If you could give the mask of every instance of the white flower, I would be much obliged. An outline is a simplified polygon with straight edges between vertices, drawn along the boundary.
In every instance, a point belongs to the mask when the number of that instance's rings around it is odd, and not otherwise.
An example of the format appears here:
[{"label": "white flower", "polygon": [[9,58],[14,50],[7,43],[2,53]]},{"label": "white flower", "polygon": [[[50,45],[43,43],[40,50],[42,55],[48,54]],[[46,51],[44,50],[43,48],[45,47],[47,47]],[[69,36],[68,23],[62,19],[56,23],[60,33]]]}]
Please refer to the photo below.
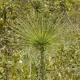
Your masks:
[{"label": "white flower", "polygon": [[3,18],[0,19],[3,20]]},{"label": "white flower", "polygon": [[57,74],[61,77],[61,73]]},{"label": "white flower", "polygon": [[22,63],[22,60],[19,60],[19,63]]}]

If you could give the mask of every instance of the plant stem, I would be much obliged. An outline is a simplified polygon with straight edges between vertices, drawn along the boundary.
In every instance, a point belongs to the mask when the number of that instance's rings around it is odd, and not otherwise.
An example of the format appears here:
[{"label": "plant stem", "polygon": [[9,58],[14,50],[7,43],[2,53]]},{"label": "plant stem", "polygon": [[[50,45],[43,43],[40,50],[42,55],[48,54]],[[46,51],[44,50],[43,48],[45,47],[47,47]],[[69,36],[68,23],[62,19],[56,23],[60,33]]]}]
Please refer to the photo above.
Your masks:
[{"label": "plant stem", "polygon": [[30,62],[30,80],[31,80],[31,60]]}]

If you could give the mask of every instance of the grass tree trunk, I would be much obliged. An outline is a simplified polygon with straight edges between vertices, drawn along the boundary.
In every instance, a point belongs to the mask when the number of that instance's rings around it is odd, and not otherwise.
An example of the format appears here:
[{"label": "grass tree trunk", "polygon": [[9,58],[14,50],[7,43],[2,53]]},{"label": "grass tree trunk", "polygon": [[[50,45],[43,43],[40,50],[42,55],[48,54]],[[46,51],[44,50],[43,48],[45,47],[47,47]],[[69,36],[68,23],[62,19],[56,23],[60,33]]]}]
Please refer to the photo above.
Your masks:
[{"label": "grass tree trunk", "polygon": [[45,58],[44,52],[44,48],[43,46],[40,50],[41,54],[41,60],[40,73],[40,77],[41,79],[39,80],[45,80],[45,67],[44,56]]}]

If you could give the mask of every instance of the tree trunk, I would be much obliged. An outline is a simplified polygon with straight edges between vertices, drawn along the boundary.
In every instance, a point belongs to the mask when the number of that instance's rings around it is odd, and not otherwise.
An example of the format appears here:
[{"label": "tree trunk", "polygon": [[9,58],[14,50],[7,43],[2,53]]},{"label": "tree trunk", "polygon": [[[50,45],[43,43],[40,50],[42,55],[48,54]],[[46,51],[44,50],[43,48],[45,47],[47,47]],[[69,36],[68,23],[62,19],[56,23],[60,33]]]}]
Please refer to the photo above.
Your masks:
[{"label": "tree trunk", "polygon": [[6,21],[6,17],[7,11],[6,13],[6,9],[5,6],[3,12],[4,20],[4,24]]},{"label": "tree trunk", "polygon": [[44,56],[45,58],[44,53],[44,48],[42,47],[40,51],[41,51],[41,60],[40,71],[40,75],[41,79],[39,80],[45,80],[45,67]]}]

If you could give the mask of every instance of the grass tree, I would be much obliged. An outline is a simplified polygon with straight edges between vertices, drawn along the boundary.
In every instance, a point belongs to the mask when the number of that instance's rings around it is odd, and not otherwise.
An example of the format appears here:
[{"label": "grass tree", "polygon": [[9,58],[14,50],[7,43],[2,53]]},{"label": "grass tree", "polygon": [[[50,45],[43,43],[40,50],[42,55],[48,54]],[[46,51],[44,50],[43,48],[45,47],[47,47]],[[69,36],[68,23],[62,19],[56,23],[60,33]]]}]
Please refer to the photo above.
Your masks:
[{"label": "grass tree", "polygon": [[[14,31],[14,34],[11,35],[13,35],[11,39],[9,39],[14,42],[12,43],[14,45],[20,45],[21,47],[24,46],[32,46],[36,48],[38,50],[39,50],[41,57],[41,61],[40,66],[41,64],[40,69],[40,73],[41,79],[39,80],[45,80],[45,64],[44,60],[45,56],[45,52],[48,47],[49,46],[53,44],[61,38],[60,34],[61,34],[60,32],[63,28],[64,25],[61,24],[60,26],[60,22],[62,18],[62,15],[61,17],[57,19],[55,23],[54,24],[52,19],[48,17],[48,18],[45,17],[40,14],[36,16],[36,14],[32,14],[34,15],[27,15],[26,19],[16,19],[16,21],[10,22],[10,26],[11,24],[10,28]],[[13,37],[14,39],[14,41],[13,41]]]}]

